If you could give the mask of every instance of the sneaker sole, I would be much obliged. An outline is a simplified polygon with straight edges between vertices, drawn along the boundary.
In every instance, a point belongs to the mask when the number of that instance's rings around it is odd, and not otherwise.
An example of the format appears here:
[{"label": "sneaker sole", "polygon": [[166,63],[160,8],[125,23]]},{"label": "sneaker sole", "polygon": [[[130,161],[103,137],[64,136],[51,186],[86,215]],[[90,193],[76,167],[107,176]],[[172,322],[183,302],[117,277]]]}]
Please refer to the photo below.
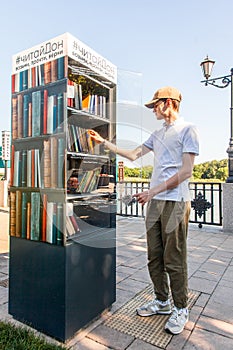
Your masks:
[{"label": "sneaker sole", "polygon": [[140,314],[141,313],[137,310],[136,309],[137,315],[138,315],[142,317],[147,317],[155,315],[169,315],[173,312],[171,311],[164,311],[164,312],[162,311],[154,313],[152,313],[144,314],[146,313]]}]

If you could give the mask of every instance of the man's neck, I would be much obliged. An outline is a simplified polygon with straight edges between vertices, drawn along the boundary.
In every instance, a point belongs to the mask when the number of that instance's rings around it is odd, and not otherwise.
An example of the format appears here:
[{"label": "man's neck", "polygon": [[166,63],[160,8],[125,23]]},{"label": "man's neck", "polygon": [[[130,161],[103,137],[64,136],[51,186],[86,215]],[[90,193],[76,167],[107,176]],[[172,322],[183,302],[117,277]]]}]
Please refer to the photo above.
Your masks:
[{"label": "man's neck", "polygon": [[164,117],[164,120],[167,125],[173,124],[179,117],[179,114],[176,112],[172,112],[174,113],[170,113],[169,116]]}]

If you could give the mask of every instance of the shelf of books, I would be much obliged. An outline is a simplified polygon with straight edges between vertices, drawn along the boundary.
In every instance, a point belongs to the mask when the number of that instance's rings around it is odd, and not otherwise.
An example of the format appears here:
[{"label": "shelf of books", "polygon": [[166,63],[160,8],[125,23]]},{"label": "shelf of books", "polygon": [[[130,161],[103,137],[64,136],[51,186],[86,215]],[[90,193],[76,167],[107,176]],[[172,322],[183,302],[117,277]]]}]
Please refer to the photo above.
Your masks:
[{"label": "shelf of books", "polygon": [[115,156],[92,140],[87,130],[92,129],[98,131],[104,138],[115,141],[116,96],[116,67],[111,63],[69,33],[66,33],[13,56],[12,83],[12,134],[10,200],[10,263],[9,312],[15,318],[57,339],[65,341],[111,306],[115,299],[115,233],[116,227]]}]

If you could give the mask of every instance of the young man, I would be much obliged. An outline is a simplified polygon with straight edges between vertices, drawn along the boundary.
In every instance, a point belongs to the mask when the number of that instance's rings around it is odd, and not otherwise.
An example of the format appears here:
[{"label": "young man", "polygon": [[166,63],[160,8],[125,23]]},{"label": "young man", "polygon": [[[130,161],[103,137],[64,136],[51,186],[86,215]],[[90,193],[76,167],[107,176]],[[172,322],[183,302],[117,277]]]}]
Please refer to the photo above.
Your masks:
[{"label": "young man", "polygon": [[[90,131],[91,136],[98,142],[104,143],[107,148],[116,153],[133,161],[151,151],[154,151],[154,166],[149,190],[134,195],[142,205],[148,202],[146,220],[148,255],[148,269],[154,286],[155,298],[150,302],[138,308],[137,313],[141,316],[149,316],[157,314],[172,314],[165,325],[165,330],[174,334],[180,334],[188,320],[188,311],[187,307],[188,293],[187,254],[187,237],[190,208],[190,202],[188,182],[192,174],[195,156],[199,151],[199,144],[196,128],[179,117],[179,108],[182,97],[180,92],[176,88],[170,87],[164,87],[156,91],[152,99],[145,106],[152,109],[158,120],[164,121],[161,129],[153,132],[148,140],[134,150],[128,150],[120,149],[110,142],[104,139],[94,131]],[[170,291],[175,306],[172,311],[169,295]]]}]

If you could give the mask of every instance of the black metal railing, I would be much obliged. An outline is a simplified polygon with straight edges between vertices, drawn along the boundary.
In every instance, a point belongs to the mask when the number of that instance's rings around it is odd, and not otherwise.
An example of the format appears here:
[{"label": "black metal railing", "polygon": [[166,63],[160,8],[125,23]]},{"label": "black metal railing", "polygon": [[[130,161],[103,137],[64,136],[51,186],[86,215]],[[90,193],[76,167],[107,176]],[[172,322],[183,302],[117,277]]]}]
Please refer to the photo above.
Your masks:
[{"label": "black metal railing", "polygon": [[190,216],[190,222],[197,223],[201,228],[203,224],[216,225],[222,226],[222,184],[220,183],[194,182],[190,182],[191,206],[192,208]]},{"label": "black metal railing", "polygon": [[[190,182],[189,187],[190,188],[191,204],[192,210],[191,208],[190,221],[192,223],[197,223],[201,228],[203,224],[210,225],[217,225],[222,226],[222,187],[221,183],[194,182]],[[118,195],[117,204],[117,214],[122,216],[145,217],[146,210],[146,206],[142,206],[137,202],[127,205],[124,200],[125,196],[130,196],[136,193],[149,189],[149,182],[144,181],[140,182],[133,182],[125,181],[117,184],[117,191]]]},{"label": "black metal railing", "polygon": [[133,203],[128,205],[124,203],[124,197],[129,195],[131,196],[136,193],[148,190],[149,188],[149,182],[129,182],[124,181],[117,184],[117,191],[118,195],[117,206],[117,214],[123,216],[144,217],[145,217],[145,206],[140,205],[138,202]]}]

